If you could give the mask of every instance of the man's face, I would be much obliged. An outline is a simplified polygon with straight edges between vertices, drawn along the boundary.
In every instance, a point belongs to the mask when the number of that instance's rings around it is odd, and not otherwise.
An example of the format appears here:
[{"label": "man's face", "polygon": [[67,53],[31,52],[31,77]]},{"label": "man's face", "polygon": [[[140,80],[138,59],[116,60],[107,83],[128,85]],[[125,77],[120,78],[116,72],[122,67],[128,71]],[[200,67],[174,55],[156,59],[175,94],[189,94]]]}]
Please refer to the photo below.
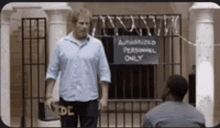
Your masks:
[{"label": "man's face", "polygon": [[88,33],[90,24],[90,20],[88,16],[84,15],[79,15],[78,20],[74,25],[75,29],[74,33],[76,33],[76,38],[78,39],[82,39],[86,38]]}]

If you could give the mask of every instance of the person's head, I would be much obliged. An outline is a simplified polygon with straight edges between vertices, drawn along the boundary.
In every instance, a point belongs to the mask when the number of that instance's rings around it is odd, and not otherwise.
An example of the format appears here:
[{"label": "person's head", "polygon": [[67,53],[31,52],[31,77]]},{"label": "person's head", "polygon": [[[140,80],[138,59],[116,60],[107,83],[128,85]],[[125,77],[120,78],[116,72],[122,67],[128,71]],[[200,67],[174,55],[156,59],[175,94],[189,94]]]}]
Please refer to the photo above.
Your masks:
[{"label": "person's head", "polygon": [[82,39],[86,38],[89,31],[90,22],[92,17],[92,13],[87,9],[83,7],[78,7],[80,8],[75,8],[71,13],[71,21],[73,24],[74,30],[74,34],[75,38],[80,39]]},{"label": "person's head", "polygon": [[169,101],[167,100],[173,101],[177,101],[182,102],[183,99],[188,89],[188,83],[186,79],[180,75],[171,75],[168,79],[166,83],[166,85],[163,91],[162,97],[163,101]]}]

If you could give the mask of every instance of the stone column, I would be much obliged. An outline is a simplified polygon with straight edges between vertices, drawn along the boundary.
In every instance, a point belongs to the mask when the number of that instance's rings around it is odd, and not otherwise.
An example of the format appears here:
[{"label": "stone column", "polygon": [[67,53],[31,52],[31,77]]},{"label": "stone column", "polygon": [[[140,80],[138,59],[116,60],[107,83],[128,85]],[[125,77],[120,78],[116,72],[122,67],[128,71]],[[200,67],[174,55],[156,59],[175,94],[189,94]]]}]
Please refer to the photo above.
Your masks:
[{"label": "stone column", "polygon": [[205,117],[206,123],[206,127],[212,127],[216,125],[215,118],[214,119],[215,103],[215,94],[214,87],[215,89],[214,80],[214,60],[213,62],[214,49],[213,44],[214,46],[214,28],[213,24],[214,20],[214,9],[219,9],[219,6],[216,4],[208,2],[204,2],[204,3],[200,2],[202,3],[195,3],[191,6],[190,11],[195,14],[193,15],[195,16],[193,20],[195,24],[196,31],[195,32],[196,39],[195,40],[197,45],[196,48],[196,105],[197,109],[203,113]]},{"label": "stone column", "polygon": [[10,104],[11,100],[10,95],[10,27],[9,23],[10,17],[13,12],[12,7],[8,8],[8,6],[5,6],[2,11],[1,16],[1,106],[1,117],[3,122],[9,127],[11,126],[11,114],[10,110],[11,108]]},{"label": "stone column", "polygon": [[[71,9],[71,8],[66,5],[63,5],[63,3],[59,4],[60,3],[55,3],[51,5],[51,3],[49,4],[45,3],[47,4],[42,5],[42,9],[45,11],[48,16],[48,37],[49,41],[47,45],[48,47],[48,60],[47,60],[49,65],[48,66],[51,64],[53,58],[54,52],[55,54],[55,49],[57,46],[57,41],[61,38],[67,35],[67,18],[68,14]],[[57,102],[59,99],[59,80],[57,80],[53,91],[53,96]],[[41,126],[54,127],[58,127],[60,126],[60,122],[59,120],[57,121],[52,121],[48,123],[41,124]],[[61,6],[62,5],[64,6]]]}]

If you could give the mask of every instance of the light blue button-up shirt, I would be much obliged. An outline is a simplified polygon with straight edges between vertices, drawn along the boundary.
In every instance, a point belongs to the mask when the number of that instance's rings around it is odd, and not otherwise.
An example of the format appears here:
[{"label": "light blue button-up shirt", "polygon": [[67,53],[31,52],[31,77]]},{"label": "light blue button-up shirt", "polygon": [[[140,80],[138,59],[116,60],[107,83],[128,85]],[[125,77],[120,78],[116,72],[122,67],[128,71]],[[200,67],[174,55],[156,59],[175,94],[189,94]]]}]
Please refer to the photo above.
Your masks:
[{"label": "light blue button-up shirt", "polygon": [[60,71],[60,79],[59,84],[60,88],[59,90],[60,96],[66,101],[80,101],[84,102],[96,99],[98,99],[99,95],[98,88],[98,81],[97,76],[99,76],[100,81],[111,82],[111,74],[107,60],[102,42],[96,38],[89,35],[85,40],[83,40],[81,44],[77,43],[73,36],[73,31],[68,36],[62,39],[58,42],[52,62],[49,67],[46,76],[46,80],[50,78],[56,80]]}]

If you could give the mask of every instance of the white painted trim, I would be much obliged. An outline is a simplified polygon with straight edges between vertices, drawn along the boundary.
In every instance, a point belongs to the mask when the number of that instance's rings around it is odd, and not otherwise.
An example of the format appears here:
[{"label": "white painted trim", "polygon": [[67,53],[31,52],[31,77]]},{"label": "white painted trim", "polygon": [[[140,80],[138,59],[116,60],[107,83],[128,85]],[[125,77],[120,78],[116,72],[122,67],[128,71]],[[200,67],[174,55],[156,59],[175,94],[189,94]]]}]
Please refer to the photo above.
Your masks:
[{"label": "white painted trim", "polygon": [[39,2],[14,2],[10,3],[13,8],[18,9],[25,9],[29,8],[34,9],[41,9],[41,3]]},{"label": "white painted trim", "polygon": [[220,9],[220,6],[218,4],[211,2],[194,2],[192,6],[190,7],[189,11],[197,9]]},{"label": "white painted trim", "polygon": [[42,9],[45,11],[54,11],[52,10],[56,11],[54,10],[64,11],[62,10],[66,11],[64,10],[70,10],[68,11],[72,10],[72,8],[67,6],[65,7],[59,6],[61,7],[52,7],[46,6],[42,6]]}]

